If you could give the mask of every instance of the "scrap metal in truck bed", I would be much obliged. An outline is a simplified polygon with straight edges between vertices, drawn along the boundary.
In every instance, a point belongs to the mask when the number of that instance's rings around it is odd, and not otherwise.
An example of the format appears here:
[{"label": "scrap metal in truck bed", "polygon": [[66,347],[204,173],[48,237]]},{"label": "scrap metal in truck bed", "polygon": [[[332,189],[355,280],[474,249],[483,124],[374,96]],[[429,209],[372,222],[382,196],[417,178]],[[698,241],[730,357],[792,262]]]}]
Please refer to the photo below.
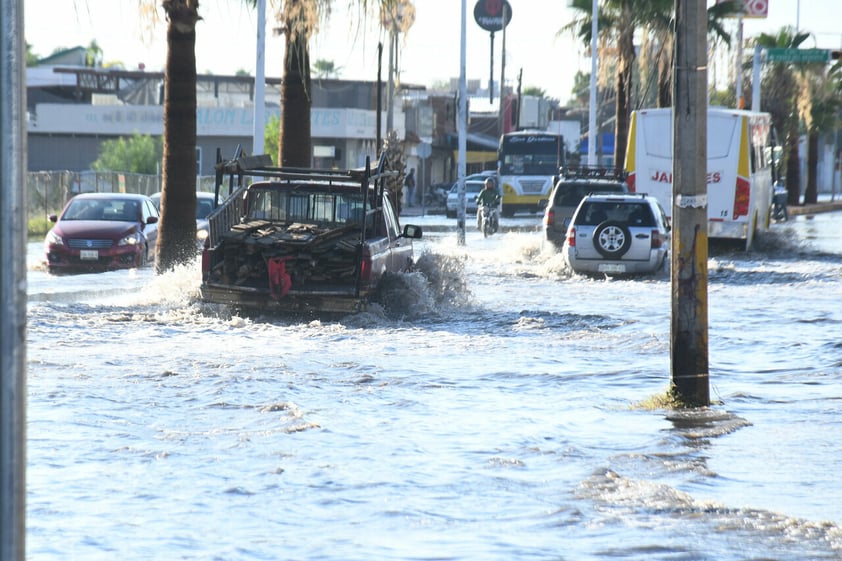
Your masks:
[{"label": "scrap metal in truck bed", "polygon": [[203,253],[201,295],[204,301],[263,311],[298,313],[351,313],[363,310],[380,281],[387,275],[411,270],[414,264],[412,239],[420,239],[422,232],[419,226],[407,225],[402,230],[385,185],[384,158],[374,173],[368,162],[365,169],[344,171],[269,167],[265,156],[242,158],[217,164],[217,197],[227,174],[230,195],[209,217],[209,236]]}]

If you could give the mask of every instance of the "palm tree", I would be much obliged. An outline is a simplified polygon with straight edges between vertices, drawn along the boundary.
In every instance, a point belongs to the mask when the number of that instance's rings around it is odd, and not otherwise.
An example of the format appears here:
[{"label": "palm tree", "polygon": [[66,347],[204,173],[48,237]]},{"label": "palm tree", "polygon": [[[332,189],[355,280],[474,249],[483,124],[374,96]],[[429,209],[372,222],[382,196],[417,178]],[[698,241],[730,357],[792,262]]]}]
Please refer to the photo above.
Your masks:
[{"label": "palm tree", "polygon": [[336,78],[341,70],[341,67],[336,67],[333,61],[322,59],[316,60],[311,69],[311,73],[314,73],[318,79]]},{"label": "palm tree", "polygon": [[842,74],[838,65],[826,70],[824,62],[809,66],[803,74],[802,86],[799,100],[806,100],[803,104],[799,102],[799,107],[804,107],[799,112],[804,120],[807,133],[807,184],[805,188],[804,199],[805,204],[817,203],[818,189],[817,180],[819,141],[822,134],[834,131],[840,120],[839,113],[842,106]]},{"label": "palm tree", "polygon": [[[658,44],[656,59],[658,71],[658,87],[657,100],[658,106],[671,106],[672,45],[674,30],[672,20],[673,0],[605,0],[598,14],[598,27],[603,44],[615,42],[616,57],[615,84],[616,95],[615,100],[616,115],[615,126],[615,162],[625,161],[632,92],[632,72],[636,56],[634,36],[637,27],[650,29],[646,41],[653,41]],[[590,44],[591,34],[592,0],[573,0],[572,6],[580,11],[581,15],[562,29],[576,34],[586,44]],[[708,30],[714,36],[726,42],[731,39],[722,26],[722,18],[737,11],[737,2],[727,2],[708,8]]]},{"label": "palm tree", "polygon": [[[317,32],[319,24],[329,18],[332,0],[285,0],[278,16],[285,39],[285,51],[283,77],[281,92],[281,109],[278,162],[283,167],[307,167],[311,166],[312,143],[310,121],[311,97],[311,70],[309,56],[309,40]],[[356,0],[360,16],[367,15],[375,5],[386,10],[391,10],[401,4],[408,4],[407,0]]]},{"label": "palm tree", "polygon": [[196,158],[196,62],[195,53],[196,23],[201,19],[198,13],[199,0],[163,0],[161,4],[165,12],[168,24],[167,35],[167,53],[164,86],[164,111],[162,181],[162,207],[156,251],[156,272],[160,274],[182,264],[189,263],[195,256],[195,245],[196,233],[195,224],[197,163]]},{"label": "palm tree", "polygon": [[[800,194],[800,164],[798,152],[799,144],[799,121],[797,107],[798,88],[793,64],[784,62],[767,63],[761,83],[763,93],[762,107],[770,113],[775,130],[784,137],[784,165],[785,181],[788,191],[788,204],[795,205],[799,204]],[[809,33],[800,33],[789,27],[784,27],[776,35],[760,34],[756,40],[758,45],[765,48],[796,48],[809,37]]]}]

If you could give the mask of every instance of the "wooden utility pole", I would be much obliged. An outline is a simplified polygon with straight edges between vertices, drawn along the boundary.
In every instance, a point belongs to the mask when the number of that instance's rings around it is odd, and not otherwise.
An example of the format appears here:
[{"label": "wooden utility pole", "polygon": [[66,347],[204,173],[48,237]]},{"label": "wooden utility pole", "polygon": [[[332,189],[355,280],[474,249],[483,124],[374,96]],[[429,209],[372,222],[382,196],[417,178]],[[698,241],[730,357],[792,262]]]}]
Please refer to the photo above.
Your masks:
[{"label": "wooden utility pole", "polygon": [[699,0],[676,0],[676,51],[674,59],[673,160],[673,200],[671,289],[672,295],[671,336],[671,370],[672,388],[678,398],[690,405],[709,406],[708,319],[707,264],[708,252],[707,223],[707,97],[706,2]]}]

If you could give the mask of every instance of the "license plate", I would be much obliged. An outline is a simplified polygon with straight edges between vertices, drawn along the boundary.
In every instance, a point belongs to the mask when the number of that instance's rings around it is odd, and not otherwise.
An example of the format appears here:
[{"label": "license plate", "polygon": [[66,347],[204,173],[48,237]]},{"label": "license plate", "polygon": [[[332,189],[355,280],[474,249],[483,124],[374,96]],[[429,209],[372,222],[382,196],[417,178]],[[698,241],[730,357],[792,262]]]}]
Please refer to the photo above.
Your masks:
[{"label": "license plate", "polygon": [[624,264],[601,264],[597,267],[599,272],[610,273],[622,273],[626,272],[626,268]]},{"label": "license plate", "polygon": [[80,260],[98,260],[98,250],[80,250]]}]

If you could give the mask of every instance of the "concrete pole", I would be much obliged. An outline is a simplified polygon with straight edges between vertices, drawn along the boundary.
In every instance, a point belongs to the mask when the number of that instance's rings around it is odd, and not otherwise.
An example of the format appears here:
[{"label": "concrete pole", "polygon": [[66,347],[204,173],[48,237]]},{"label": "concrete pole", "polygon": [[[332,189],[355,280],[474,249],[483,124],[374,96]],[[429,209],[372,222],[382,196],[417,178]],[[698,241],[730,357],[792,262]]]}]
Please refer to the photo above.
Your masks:
[{"label": "concrete pole", "polygon": [[498,140],[505,133],[504,114],[505,68],[506,62],[506,36],[507,8],[508,6],[506,2],[503,2],[502,9],[502,33],[501,56],[501,73],[499,89],[498,125]]},{"label": "concrete pole", "polygon": [[387,115],[386,132],[394,131],[394,85],[395,63],[395,54],[396,33],[395,28],[396,24],[393,20],[390,25],[389,34],[389,61],[388,72],[387,95]]},{"label": "concrete pole", "polygon": [[255,78],[254,101],[253,144],[252,155],[264,154],[265,103],[265,0],[257,0],[258,21],[257,27],[256,67]]},{"label": "concrete pole", "polygon": [[461,24],[459,94],[457,111],[458,155],[457,169],[458,181],[457,228],[457,244],[461,246],[466,245],[466,232],[465,228],[466,216],[466,205],[465,182],[466,171],[467,99],[466,74],[466,0],[461,0]]},{"label": "concrete pole", "polygon": [[676,52],[674,65],[673,184],[671,295],[672,303],[671,326],[671,369],[672,389],[683,402],[693,405],[709,406],[707,259],[708,255],[706,166],[707,162],[707,97],[706,4],[698,0],[676,0]]},{"label": "concrete pole", "polygon": [[738,16],[737,42],[736,55],[736,105],[737,109],[744,109],[745,107],[743,92],[743,75],[742,71],[743,57],[743,32],[744,28],[742,11]]},{"label": "concrete pole", "polygon": [[0,82],[0,300],[2,304],[0,318],[0,561],[25,561],[26,436],[25,402],[26,390],[26,205],[25,198],[26,134],[25,60],[23,2],[19,0],[0,0]]},{"label": "concrete pole", "polygon": [[755,44],[754,49],[752,69],[752,98],[751,111],[760,112],[761,92],[761,52],[762,48],[757,44]]},{"label": "concrete pole", "polygon": [[[591,30],[592,34],[591,45],[592,54],[591,59],[590,93],[589,106],[589,119],[588,148],[587,159],[588,165],[597,165],[596,148],[598,136],[597,125],[597,69],[598,65],[597,50],[598,16],[598,0],[593,0],[592,7],[592,25]],[[615,167],[623,163],[615,163]]]}]

